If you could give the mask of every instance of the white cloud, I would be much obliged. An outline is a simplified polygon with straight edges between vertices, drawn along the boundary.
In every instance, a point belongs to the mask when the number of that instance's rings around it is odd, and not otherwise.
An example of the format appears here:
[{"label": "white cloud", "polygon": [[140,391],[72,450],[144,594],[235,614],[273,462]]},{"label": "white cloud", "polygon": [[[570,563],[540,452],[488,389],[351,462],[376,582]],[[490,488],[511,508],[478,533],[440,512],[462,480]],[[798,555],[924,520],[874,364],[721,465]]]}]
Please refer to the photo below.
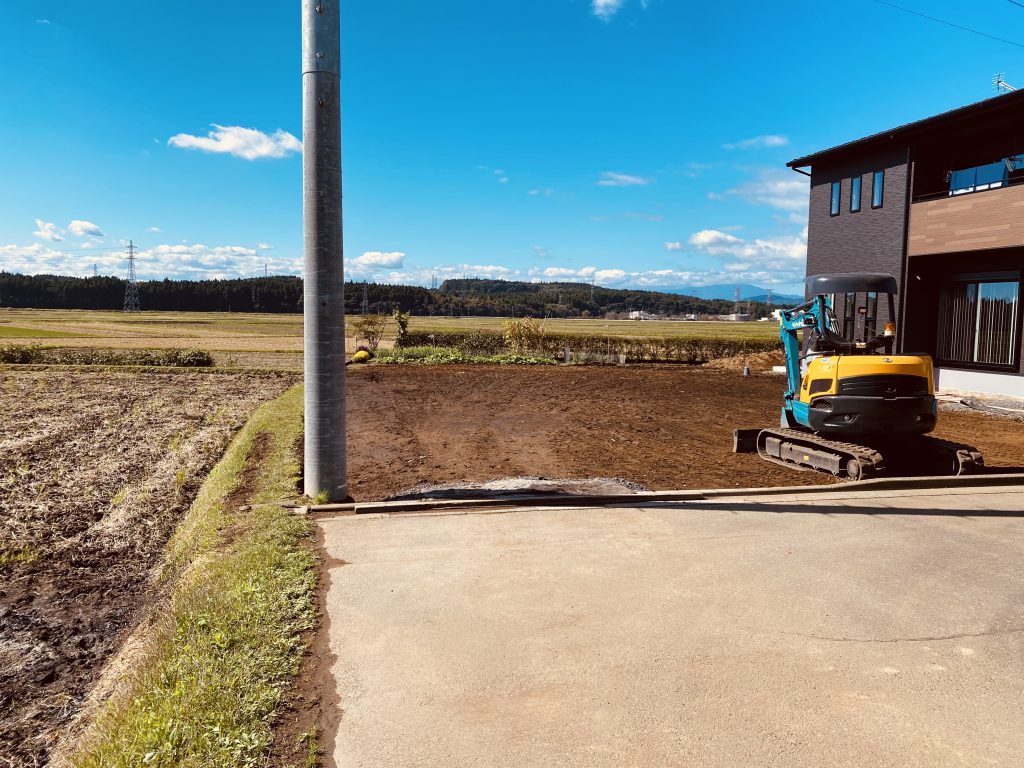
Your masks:
[{"label": "white cloud", "polygon": [[789,145],[788,137],[781,135],[770,134],[768,135],[761,135],[731,143],[724,144],[723,148],[727,150],[735,150],[769,148],[777,148]]},{"label": "white cloud", "polygon": [[259,243],[257,247],[260,251],[270,250],[274,249],[275,245],[264,243]]},{"label": "white cloud", "polygon": [[205,138],[182,133],[171,137],[167,142],[171,146],[186,149],[193,149],[213,153],[225,153],[248,160],[271,158],[282,158],[302,151],[301,141],[292,134],[279,129],[270,135],[256,129],[233,126],[223,126],[214,123],[213,128]]},{"label": "white cloud", "polygon": [[[808,204],[809,179],[802,175],[771,170],[760,170],[755,180],[749,181],[726,191],[726,195],[736,196],[751,204],[771,207],[790,212],[803,214],[805,221]],[[721,195],[713,197],[714,193],[709,193],[709,199],[722,199]]]},{"label": "white cloud", "polygon": [[645,186],[651,184],[653,180],[648,178],[632,175],[615,172],[602,172],[600,179],[595,183],[599,186],[613,187],[628,186]]},{"label": "white cloud", "polygon": [[154,226],[150,226],[152,227],[148,227],[146,231],[152,233],[156,233],[158,234],[162,232],[161,228]]},{"label": "white cloud", "polygon": [[35,20],[37,24],[48,25],[52,24],[50,20],[45,18],[40,18],[42,19],[37,19]]},{"label": "white cloud", "polygon": [[536,189],[532,189],[527,193],[531,196],[550,196],[554,193],[554,189],[549,187],[550,188]]},{"label": "white cloud", "polygon": [[688,287],[740,282],[749,282],[764,286],[797,286],[803,278],[802,268],[788,271],[761,268],[756,265],[746,265],[739,262],[731,262],[722,266],[706,269],[665,269],[632,271],[618,268],[597,269],[593,267],[578,269],[566,267],[550,267],[530,270],[529,275],[533,281],[554,280],[573,282],[593,282],[606,287],[680,291]]},{"label": "white cloud", "polygon": [[807,229],[805,225],[799,234],[765,238],[745,239],[715,229],[702,230],[690,236],[688,242],[704,254],[724,259],[722,268],[727,274],[740,275],[753,281],[749,276],[756,273],[774,274],[777,283],[796,284],[802,279],[806,266],[807,244]]},{"label": "white cloud", "polygon": [[[302,258],[276,258],[268,260],[266,256],[244,246],[209,246],[202,244],[165,244],[139,251],[138,274],[140,279],[230,279],[262,275],[265,263],[274,274],[287,275],[302,275]],[[107,251],[82,253],[53,250],[37,243],[29,246],[0,245],[0,262],[5,270],[25,274],[91,275],[95,263],[101,274],[125,276],[126,266],[123,248],[116,246]]]},{"label": "white cloud", "polygon": [[665,249],[670,252],[675,251],[682,251],[683,246],[681,242],[675,241],[677,242],[665,242]]},{"label": "white cloud", "polygon": [[689,244],[704,248],[717,247],[724,244],[732,244],[742,242],[740,238],[718,230],[708,229],[692,234],[688,240]]},{"label": "white cloud", "polygon": [[365,252],[360,256],[352,260],[352,266],[358,269],[398,269],[402,268],[404,263],[405,253],[401,252]]},{"label": "white cloud", "polygon": [[544,269],[540,274],[545,277],[553,279],[578,278],[579,276],[578,270],[568,268],[554,267],[550,267]]},{"label": "white cloud", "polygon": [[44,240],[53,241],[61,241],[65,239],[62,236],[63,231],[53,223],[49,223],[37,218],[35,222],[37,229],[32,233],[34,237]]},{"label": "white cloud", "polygon": [[600,18],[605,20],[609,19],[617,13],[621,9],[624,4],[624,0],[592,0],[592,10],[594,14]]},{"label": "white cloud", "polygon": [[91,222],[83,220],[72,220],[68,226],[68,230],[77,237],[104,237],[104,233],[99,226]]}]

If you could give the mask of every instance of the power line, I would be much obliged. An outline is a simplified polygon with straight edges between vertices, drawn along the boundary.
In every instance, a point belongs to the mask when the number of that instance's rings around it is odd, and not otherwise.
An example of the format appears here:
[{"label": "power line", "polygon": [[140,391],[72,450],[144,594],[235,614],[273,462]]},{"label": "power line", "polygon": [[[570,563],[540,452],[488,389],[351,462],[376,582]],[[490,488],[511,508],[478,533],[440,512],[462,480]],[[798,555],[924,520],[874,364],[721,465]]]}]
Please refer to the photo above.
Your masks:
[{"label": "power line", "polygon": [[897,5],[886,0],[874,0],[874,2],[929,20],[963,31],[978,35],[996,41],[1012,45],[1020,48],[1024,48],[1024,44],[998,37],[970,28],[966,27],[907,8]]},{"label": "power line", "polygon": [[1024,8],[1024,3],[1018,2],[1016,1],[1018,0],[1007,0],[1010,2],[1015,5],[1019,7]]}]

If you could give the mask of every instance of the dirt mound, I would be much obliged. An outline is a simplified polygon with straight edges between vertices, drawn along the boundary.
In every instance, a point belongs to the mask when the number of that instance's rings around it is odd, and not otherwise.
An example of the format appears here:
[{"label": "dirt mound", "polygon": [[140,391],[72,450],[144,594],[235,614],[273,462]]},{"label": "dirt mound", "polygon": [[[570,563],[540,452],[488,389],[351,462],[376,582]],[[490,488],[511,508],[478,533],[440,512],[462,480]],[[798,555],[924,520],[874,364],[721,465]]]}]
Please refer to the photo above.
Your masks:
[{"label": "dirt mound", "polygon": [[387,500],[394,501],[429,499],[475,499],[545,494],[556,496],[584,495],[589,496],[627,495],[647,491],[645,487],[636,483],[618,478],[550,479],[541,477],[513,477],[484,482],[476,482],[441,485],[425,483],[390,496]]},{"label": "dirt mound", "polygon": [[745,366],[749,366],[751,372],[762,373],[771,372],[774,366],[785,366],[785,358],[781,350],[755,353],[718,359],[706,363],[702,367],[706,369],[718,371],[742,371]]}]

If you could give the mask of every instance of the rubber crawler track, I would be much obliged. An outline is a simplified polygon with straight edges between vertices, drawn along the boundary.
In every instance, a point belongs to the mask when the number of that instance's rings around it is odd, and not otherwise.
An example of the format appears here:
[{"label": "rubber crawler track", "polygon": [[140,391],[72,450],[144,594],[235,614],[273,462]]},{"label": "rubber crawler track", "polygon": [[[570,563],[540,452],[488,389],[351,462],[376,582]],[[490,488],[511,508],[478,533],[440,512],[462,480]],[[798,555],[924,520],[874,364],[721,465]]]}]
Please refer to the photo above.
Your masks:
[{"label": "rubber crawler track", "polygon": [[[768,455],[764,449],[765,437],[772,436],[793,443],[811,448],[828,450],[842,457],[844,466],[849,459],[854,459],[861,465],[861,473],[859,479],[867,479],[884,475],[885,471],[885,458],[879,451],[864,445],[829,440],[809,432],[780,428],[763,430],[758,434],[757,445],[759,455],[766,460],[792,468],[820,472],[832,475],[833,473],[826,470],[784,460]],[[844,470],[838,477],[848,477]]]},{"label": "rubber crawler track", "polygon": [[929,436],[922,436],[892,440],[881,444],[867,445],[835,441],[804,431],[779,428],[761,430],[757,440],[758,453],[764,459],[787,467],[833,475],[829,470],[784,460],[767,454],[764,448],[766,437],[772,436],[800,446],[829,451],[841,457],[843,465],[850,459],[856,459],[861,468],[861,476],[851,479],[843,469],[837,476],[849,480],[868,479],[888,475],[901,476],[933,475],[938,476],[971,474],[984,468],[984,457],[974,446]]}]

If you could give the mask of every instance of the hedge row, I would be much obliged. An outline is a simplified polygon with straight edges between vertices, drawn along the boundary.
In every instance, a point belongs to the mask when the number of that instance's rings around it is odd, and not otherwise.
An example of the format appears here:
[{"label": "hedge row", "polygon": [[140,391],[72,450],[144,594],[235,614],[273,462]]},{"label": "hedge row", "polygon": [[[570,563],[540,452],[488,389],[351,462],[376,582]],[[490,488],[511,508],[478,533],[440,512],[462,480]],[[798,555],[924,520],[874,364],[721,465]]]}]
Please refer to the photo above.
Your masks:
[{"label": "hedge row", "polygon": [[92,349],[46,349],[36,346],[9,345],[0,347],[0,363],[13,364],[91,365],[114,366],[200,367],[210,367],[214,365],[213,357],[207,352],[200,350],[114,350]]},{"label": "hedge row", "polygon": [[508,353],[490,354],[472,354],[449,347],[438,347],[406,347],[379,351],[373,361],[383,364],[407,364],[411,363],[432,365],[447,364],[487,364],[510,365],[552,365],[555,361],[549,357],[533,357]]},{"label": "hedge row", "polygon": [[[781,344],[775,339],[733,339],[696,336],[635,337],[601,336],[581,334],[546,333],[541,335],[531,353],[561,360],[567,347],[574,358],[625,355],[628,362],[675,362],[698,364],[718,359],[777,350]],[[508,351],[503,334],[495,331],[441,332],[409,331],[404,340],[404,346],[427,346],[450,347],[467,354],[500,354]]]}]

